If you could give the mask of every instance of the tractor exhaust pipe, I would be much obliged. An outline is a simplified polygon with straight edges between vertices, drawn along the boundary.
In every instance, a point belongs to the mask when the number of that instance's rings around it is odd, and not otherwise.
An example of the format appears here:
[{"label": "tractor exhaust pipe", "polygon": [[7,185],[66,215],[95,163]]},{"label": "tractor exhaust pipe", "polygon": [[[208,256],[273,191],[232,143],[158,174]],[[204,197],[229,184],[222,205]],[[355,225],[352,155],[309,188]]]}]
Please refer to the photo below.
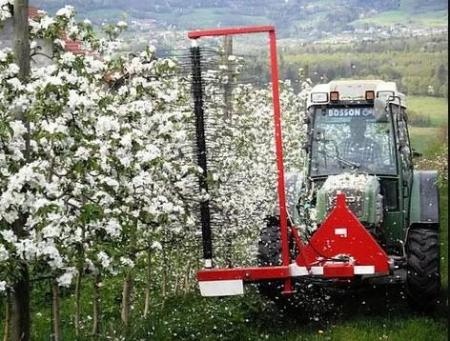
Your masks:
[{"label": "tractor exhaust pipe", "polygon": [[[194,108],[196,131],[197,163],[203,172],[199,177],[199,188],[202,195],[208,195],[207,172],[207,159],[206,152],[205,129],[203,99],[203,86],[201,68],[201,53],[196,40],[193,40],[191,49],[192,81],[192,88],[194,103]],[[205,268],[212,268],[212,245],[211,222],[209,199],[208,197],[200,202],[200,215],[202,230],[203,256],[205,264],[204,263]]]}]

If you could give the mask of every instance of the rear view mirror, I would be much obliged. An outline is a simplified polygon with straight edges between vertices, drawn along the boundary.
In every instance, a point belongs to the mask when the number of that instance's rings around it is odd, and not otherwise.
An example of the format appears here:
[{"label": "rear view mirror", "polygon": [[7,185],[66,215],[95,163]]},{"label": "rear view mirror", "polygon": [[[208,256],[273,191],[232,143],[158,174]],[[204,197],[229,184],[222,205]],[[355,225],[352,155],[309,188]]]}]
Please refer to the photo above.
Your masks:
[{"label": "rear view mirror", "polygon": [[388,122],[388,117],[387,104],[385,100],[378,98],[377,97],[374,101],[374,115],[377,122]]}]

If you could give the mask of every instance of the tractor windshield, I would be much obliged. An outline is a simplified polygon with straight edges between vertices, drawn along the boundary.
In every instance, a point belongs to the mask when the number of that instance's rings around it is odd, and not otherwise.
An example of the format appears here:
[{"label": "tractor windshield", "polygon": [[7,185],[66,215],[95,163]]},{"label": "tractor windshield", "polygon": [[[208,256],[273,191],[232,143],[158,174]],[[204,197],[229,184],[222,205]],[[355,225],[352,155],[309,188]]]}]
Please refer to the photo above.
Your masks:
[{"label": "tractor windshield", "polygon": [[376,121],[374,114],[374,108],[367,106],[357,107],[341,106],[339,107],[321,107],[314,108],[314,120],[312,136],[311,167],[311,176],[321,176],[341,173],[345,170],[351,170],[373,174],[396,175],[396,163],[392,125],[390,121]]}]

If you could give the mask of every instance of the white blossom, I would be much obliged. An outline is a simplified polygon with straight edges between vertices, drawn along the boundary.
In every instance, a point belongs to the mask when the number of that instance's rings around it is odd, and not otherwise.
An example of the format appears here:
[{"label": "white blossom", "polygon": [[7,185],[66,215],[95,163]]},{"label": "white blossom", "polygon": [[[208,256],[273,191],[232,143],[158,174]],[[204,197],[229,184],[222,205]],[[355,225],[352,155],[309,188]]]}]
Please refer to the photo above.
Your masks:
[{"label": "white blossom", "polygon": [[57,282],[59,286],[65,287],[69,287],[72,284],[73,278],[76,273],[77,272],[73,269],[75,268],[70,268],[65,270],[67,271],[62,275],[57,278]]},{"label": "white blossom", "polygon": [[109,220],[105,227],[105,230],[110,236],[115,238],[120,236],[122,229],[119,222],[115,219],[110,219],[112,220]]},{"label": "white blossom", "polygon": [[115,25],[120,28],[124,28],[128,27],[128,24],[127,23],[123,21],[120,21]]},{"label": "white blossom", "polygon": [[56,16],[70,18],[74,15],[74,7],[69,5],[68,5],[63,8],[59,9],[56,13]]},{"label": "white blossom", "polygon": [[97,258],[100,262],[103,268],[107,269],[110,267],[111,263],[111,259],[104,251],[100,251],[97,255]]},{"label": "white blossom", "polygon": [[56,22],[55,21],[53,18],[46,16],[45,16],[40,19],[40,21],[39,28],[42,29],[46,30],[47,29]]},{"label": "white blossom", "polygon": [[17,241],[17,237],[16,236],[12,230],[2,230],[0,233],[5,241],[9,243],[15,243]]},{"label": "white blossom", "polygon": [[2,262],[6,261],[9,257],[9,253],[4,246],[0,244],[0,262]]}]

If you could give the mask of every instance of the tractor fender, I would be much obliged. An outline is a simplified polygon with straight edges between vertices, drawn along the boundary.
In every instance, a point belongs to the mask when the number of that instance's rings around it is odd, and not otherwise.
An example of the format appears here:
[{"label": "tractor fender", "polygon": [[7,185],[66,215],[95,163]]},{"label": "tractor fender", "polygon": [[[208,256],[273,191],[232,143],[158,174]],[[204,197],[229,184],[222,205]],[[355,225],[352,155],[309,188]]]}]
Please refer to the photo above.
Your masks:
[{"label": "tractor fender", "polygon": [[437,183],[438,179],[438,175],[437,171],[426,171],[420,170],[418,171],[414,171],[411,193],[410,210],[410,216],[409,225],[412,226],[418,224],[425,224],[438,227],[439,225],[439,192]]}]

